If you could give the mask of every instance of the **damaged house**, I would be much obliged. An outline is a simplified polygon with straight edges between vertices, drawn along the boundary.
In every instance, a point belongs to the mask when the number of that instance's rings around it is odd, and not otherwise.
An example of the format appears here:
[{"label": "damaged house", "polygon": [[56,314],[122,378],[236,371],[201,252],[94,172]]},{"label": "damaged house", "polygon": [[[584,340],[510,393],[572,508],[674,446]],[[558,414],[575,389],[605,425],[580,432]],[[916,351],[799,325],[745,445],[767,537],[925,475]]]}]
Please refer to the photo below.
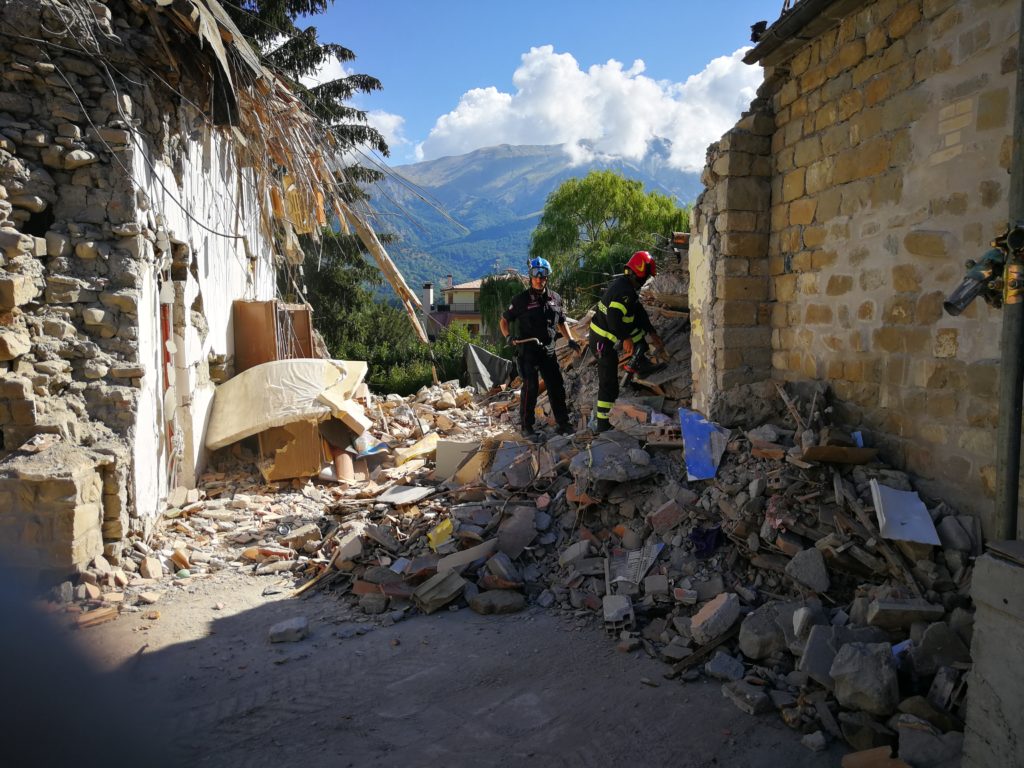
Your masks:
[{"label": "damaged house", "polygon": [[215,0],[168,3],[11,0],[0,6],[0,62],[0,531],[7,559],[17,566],[66,572],[120,546],[126,535],[147,533],[171,486],[192,486],[205,460],[203,437],[216,383],[231,375],[233,348],[232,301],[274,299],[276,260],[302,261],[295,234],[325,224],[325,208],[342,219],[346,204],[324,155],[330,142],[279,78],[266,71]]},{"label": "damaged house", "polygon": [[[1014,147],[1014,93],[1018,95],[1020,4],[1002,1],[912,0],[802,0],[789,9],[760,36],[744,60],[764,67],[765,81],[744,117],[710,149],[704,175],[706,189],[695,209],[690,255],[690,304],[693,315],[694,408],[716,418],[751,383],[808,379],[828,382],[836,398],[835,418],[857,427],[885,461],[911,472],[920,491],[977,516],[989,540],[1019,537],[1012,473],[997,472],[998,431],[1014,432],[1012,398],[1000,409],[1001,378],[1015,376],[1001,358],[1004,314],[981,300],[952,302],[974,261],[1000,276],[1012,212],[1011,183],[1020,184],[1020,146]],[[972,595],[978,608],[963,765],[1019,765],[1020,631],[1024,616],[1015,597],[1023,580],[1018,540],[993,545],[998,556],[979,557],[973,567]],[[1003,284],[988,284],[998,300]]]},{"label": "damaged house", "polygon": [[943,302],[963,280],[965,259],[978,259],[1007,228],[1019,3],[1004,2],[803,0],[769,27],[744,60],[762,65],[766,79],[748,113],[710,149],[703,179],[708,187],[696,205],[690,253],[695,409],[717,419],[731,389],[759,380],[827,380],[841,405],[843,422],[858,426],[886,460],[911,472],[922,490],[980,516],[987,535],[993,530],[1001,313],[977,299],[957,317],[944,312]]}]

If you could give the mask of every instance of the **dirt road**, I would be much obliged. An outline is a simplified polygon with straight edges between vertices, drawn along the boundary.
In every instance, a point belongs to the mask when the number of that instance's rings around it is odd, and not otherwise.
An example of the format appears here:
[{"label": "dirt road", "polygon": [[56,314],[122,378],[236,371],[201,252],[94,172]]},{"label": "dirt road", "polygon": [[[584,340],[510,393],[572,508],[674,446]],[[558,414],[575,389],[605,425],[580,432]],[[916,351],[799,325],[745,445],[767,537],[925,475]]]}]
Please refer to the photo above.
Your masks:
[{"label": "dirt road", "polygon": [[[774,715],[748,717],[722,698],[718,682],[665,681],[666,666],[645,656],[619,654],[594,621],[532,609],[513,616],[483,617],[466,609],[410,618],[385,627],[367,621],[332,594],[313,594],[307,599],[290,598],[285,583],[230,572],[169,593],[153,608],[161,614],[154,621],[147,612],[122,615],[117,621],[78,633],[77,637],[104,669],[128,685],[119,705],[152,728],[147,737],[164,754],[197,766],[491,766],[536,765],[569,766],[644,765],[757,767],[838,765],[840,749],[815,755]],[[300,642],[271,644],[266,633],[275,622],[301,615],[310,618],[311,634]]]}]

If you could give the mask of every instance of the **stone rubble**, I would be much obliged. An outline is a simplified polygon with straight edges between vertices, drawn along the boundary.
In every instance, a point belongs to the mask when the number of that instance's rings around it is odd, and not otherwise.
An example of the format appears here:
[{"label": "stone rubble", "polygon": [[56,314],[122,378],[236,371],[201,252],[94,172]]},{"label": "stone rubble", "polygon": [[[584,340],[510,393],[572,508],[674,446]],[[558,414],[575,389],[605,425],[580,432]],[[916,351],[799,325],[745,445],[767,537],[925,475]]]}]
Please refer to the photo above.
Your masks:
[{"label": "stone rubble", "polygon": [[[903,546],[881,539],[871,512],[870,480],[909,489],[910,478],[879,463],[847,465],[802,460],[798,424],[768,388],[743,393],[743,408],[774,414],[769,422],[733,431],[714,479],[688,482],[679,430],[627,394],[616,408],[616,431],[547,437],[539,446],[518,437],[514,388],[477,395],[451,381],[407,398],[371,396],[365,411],[376,419],[370,433],[391,447],[368,458],[369,477],[346,484],[299,480],[266,485],[253,470],[254,456],[241,444],[219,451],[195,496],[177,492],[154,539],[136,542],[126,557],[97,560],[82,579],[99,587],[67,610],[108,607],[117,593],[122,612],[146,605],[143,595],[179,588],[228,568],[293,583],[296,597],[315,588],[337,596],[353,623],[392,623],[407,615],[468,608],[483,614],[510,612],[531,605],[558,612],[577,627],[604,628],[620,653],[643,653],[666,662],[665,678],[683,683],[704,675],[723,681],[722,694],[746,713],[775,712],[816,751],[839,739],[858,750],[902,746],[904,735],[920,749],[945,754],[959,744],[971,632],[970,573],[981,541],[955,541],[956,547]],[[435,476],[434,462],[446,439],[473,443],[451,478]],[[416,503],[382,503],[383,492],[403,487],[430,491]],[[805,422],[821,422],[828,397],[792,388],[790,403],[812,400],[820,407]],[[960,518],[944,504],[928,505],[937,521]],[[443,440],[424,453],[423,436],[434,433]],[[573,382],[577,390],[589,371],[578,371]],[[70,583],[54,593],[66,602]]]}]

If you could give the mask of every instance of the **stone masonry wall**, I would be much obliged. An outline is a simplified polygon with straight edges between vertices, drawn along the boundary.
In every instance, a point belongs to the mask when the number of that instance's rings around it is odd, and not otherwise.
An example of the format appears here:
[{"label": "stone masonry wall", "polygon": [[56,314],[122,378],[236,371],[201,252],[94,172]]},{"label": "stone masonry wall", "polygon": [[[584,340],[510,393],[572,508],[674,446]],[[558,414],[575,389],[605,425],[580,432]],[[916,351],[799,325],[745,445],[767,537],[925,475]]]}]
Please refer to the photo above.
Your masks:
[{"label": "stone masonry wall", "polygon": [[769,153],[774,123],[767,100],[758,97],[751,105],[751,110],[720,141],[709,148],[707,164],[701,179],[707,188],[695,204],[689,256],[692,366],[694,382],[692,406],[712,419],[717,419],[721,393],[735,386],[768,378],[771,373],[768,243],[771,160]]},{"label": "stone masonry wall", "polygon": [[988,531],[993,498],[1000,314],[979,300],[956,319],[943,312],[942,301],[962,280],[965,259],[979,256],[1006,225],[1019,5],[1002,0],[879,0],[867,3],[827,31],[811,37],[784,60],[762,59],[776,124],[771,139],[771,214],[769,248],[772,372],[775,378],[828,380],[840,402],[838,417],[867,431],[869,443],[881,447],[884,459],[913,473],[921,490],[980,515]]},{"label": "stone masonry wall", "polygon": [[[214,345],[224,359],[232,298],[264,296],[272,289],[272,248],[258,237],[214,237],[212,233],[237,231],[239,219],[259,232],[255,205],[241,211],[231,192],[242,188],[226,142],[167,83],[205,103],[205,86],[170,70],[146,17],[121,1],[13,0],[0,8],[0,316],[0,546],[8,560],[51,569],[82,567],[102,551],[115,560],[126,535],[145,535],[168,489],[170,466],[181,465],[182,441],[169,439],[167,424],[205,423],[205,413],[191,414],[191,392],[174,392],[174,369],[183,373],[184,387],[209,378],[204,365]],[[161,305],[188,296],[192,304],[167,314],[189,317],[173,338],[160,322]],[[46,434],[59,436],[61,444],[33,453],[16,450],[32,438]],[[217,307],[216,330],[209,334],[203,305]],[[188,345],[184,341],[195,326],[204,328],[201,341]],[[174,269],[176,249],[190,265],[191,269]],[[163,348],[174,351],[173,365],[163,366]],[[261,274],[262,291],[253,289],[255,273]]]}]

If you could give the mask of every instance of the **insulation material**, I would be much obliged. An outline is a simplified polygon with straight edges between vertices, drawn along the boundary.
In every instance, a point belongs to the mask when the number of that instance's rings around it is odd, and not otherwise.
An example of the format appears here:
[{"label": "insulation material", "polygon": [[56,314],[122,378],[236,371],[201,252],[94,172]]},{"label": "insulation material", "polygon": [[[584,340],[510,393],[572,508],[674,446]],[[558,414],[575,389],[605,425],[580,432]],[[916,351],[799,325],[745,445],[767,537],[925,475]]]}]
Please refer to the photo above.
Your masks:
[{"label": "insulation material", "polygon": [[208,449],[215,450],[270,428],[302,421],[319,422],[331,416],[331,408],[320,399],[322,392],[340,401],[350,399],[367,374],[367,364],[361,361],[340,361],[320,359],[290,359],[264,363],[244,371],[217,388],[204,443]]}]

